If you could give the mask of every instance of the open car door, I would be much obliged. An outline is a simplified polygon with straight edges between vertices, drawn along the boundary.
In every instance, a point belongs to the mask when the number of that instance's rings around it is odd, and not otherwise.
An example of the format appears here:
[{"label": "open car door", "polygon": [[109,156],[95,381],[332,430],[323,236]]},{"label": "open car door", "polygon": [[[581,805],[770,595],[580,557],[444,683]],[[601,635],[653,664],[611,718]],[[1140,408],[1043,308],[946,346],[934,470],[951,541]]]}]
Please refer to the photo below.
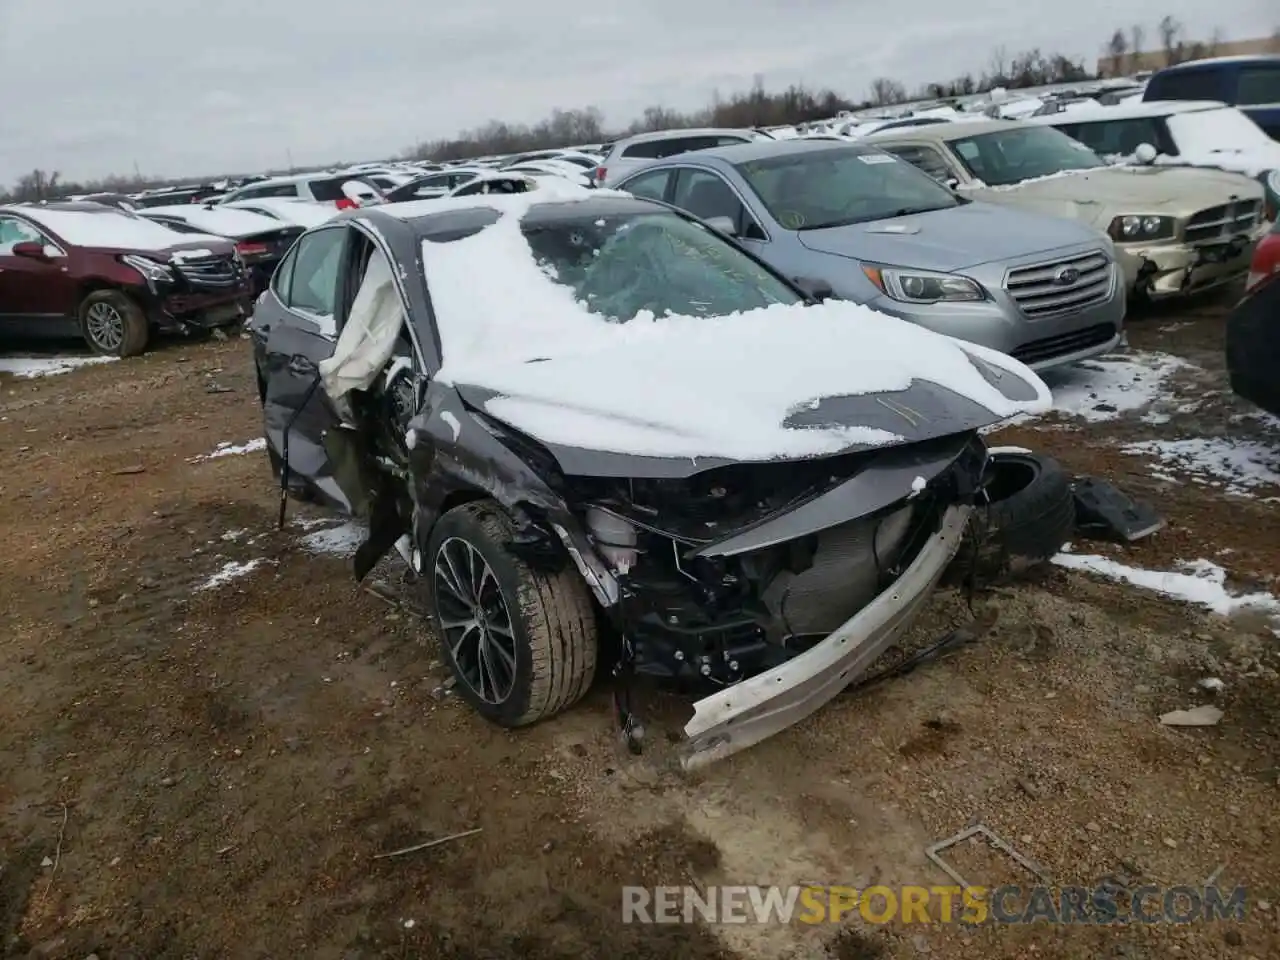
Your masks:
[{"label": "open car door", "polygon": [[277,316],[258,323],[259,336],[265,336],[266,372],[263,401],[266,438],[280,475],[282,490],[307,488],[343,511],[368,522],[371,534],[355,558],[360,579],[407,529],[405,509],[406,492],[387,411],[413,406],[419,393],[411,344],[404,332],[404,309],[386,257],[367,237],[347,224],[316,230],[302,237],[273,284],[273,293],[284,309],[262,311]]},{"label": "open car door", "polygon": [[1275,416],[1280,416],[1280,273],[1275,273],[1254,288],[1237,304],[1228,316],[1226,334],[1226,358],[1231,387],[1236,394]]}]

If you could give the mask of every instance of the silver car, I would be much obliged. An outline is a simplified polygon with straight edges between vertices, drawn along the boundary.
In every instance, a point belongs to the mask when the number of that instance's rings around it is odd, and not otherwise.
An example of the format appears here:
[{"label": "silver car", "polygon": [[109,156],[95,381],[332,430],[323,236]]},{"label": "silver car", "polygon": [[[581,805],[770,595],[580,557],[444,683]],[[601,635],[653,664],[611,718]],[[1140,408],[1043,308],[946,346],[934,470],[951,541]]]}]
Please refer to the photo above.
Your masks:
[{"label": "silver car", "polygon": [[703,150],[651,164],[620,181],[618,189],[675,205],[734,236],[739,244],[812,292],[855,301],[939,332],[1008,353],[1039,371],[1111,351],[1119,344],[1126,305],[1111,239],[1090,226],[962,198],[911,165],[876,148],[860,144],[788,140]]}]

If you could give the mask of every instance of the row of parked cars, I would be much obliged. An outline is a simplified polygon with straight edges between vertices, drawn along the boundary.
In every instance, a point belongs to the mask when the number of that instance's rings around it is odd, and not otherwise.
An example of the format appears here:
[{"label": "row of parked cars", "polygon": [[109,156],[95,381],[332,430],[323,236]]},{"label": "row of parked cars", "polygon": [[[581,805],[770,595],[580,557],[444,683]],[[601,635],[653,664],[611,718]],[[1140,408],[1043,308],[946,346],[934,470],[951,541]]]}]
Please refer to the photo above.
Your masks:
[{"label": "row of parked cars", "polygon": [[1128,300],[1185,296],[1239,280],[1255,281],[1280,266],[1280,238],[1272,232],[1280,199],[1280,146],[1237,108],[1217,102],[1156,100],[1105,104],[1098,97],[1066,97],[1055,108],[1021,120],[988,119],[987,113],[938,108],[903,118],[840,122],[845,133],[681,128],[616,141],[449,165],[399,162],[211,185],[219,194],[192,187],[128,197],[104,195],[0,209],[0,316],[11,331],[52,335],[81,334],[101,353],[140,352],[155,329],[191,330],[240,320],[300,234],[346,209],[480,194],[521,193],[547,183],[613,188],[674,205],[704,220],[806,289],[864,304],[923,326],[1006,352],[1041,370],[1111,350],[1120,340]]}]

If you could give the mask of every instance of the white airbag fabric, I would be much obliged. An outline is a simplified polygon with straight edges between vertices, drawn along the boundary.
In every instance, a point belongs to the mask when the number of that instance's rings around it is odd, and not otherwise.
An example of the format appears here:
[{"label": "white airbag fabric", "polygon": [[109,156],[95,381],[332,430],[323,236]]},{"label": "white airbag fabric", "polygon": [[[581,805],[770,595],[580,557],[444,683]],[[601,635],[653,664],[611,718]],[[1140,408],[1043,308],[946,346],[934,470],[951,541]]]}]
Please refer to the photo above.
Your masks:
[{"label": "white airbag fabric", "polygon": [[404,320],[403,308],[388,260],[380,250],[375,250],[352,306],[349,316],[338,338],[333,356],[319,363],[319,370],[325,391],[334,402],[341,401],[351,390],[368,390],[392,357]]}]

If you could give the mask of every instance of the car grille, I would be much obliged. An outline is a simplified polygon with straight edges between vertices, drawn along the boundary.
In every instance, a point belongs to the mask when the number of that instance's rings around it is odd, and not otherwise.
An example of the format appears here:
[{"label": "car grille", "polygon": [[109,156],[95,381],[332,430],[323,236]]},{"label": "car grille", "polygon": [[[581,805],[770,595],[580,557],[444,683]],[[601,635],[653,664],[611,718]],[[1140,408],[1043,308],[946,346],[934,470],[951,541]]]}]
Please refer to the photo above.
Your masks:
[{"label": "car grille", "polygon": [[210,257],[184,259],[171,261],[170,266],[180,273],[190,286],[224,288],[234,286],[243,281],[243,270],[232,256],[215,256]]},{"label": "car grille", "polygon": [[1240,200],[1199,211],[1190,218],[1185,229],[1185,239],[1187,243],[1195,244],[1219,242],[1253,229],[1259,221],[1262,205],[1260,200]]},{"label": "car grille", "polygon": [[1117,330],[1114,324],[1100,324],[1066,334],[1035,340],[1017,347],[1010,353],[1014,358],[1026,364],[1031,365],[1105,344],[1115,337]]},{"label": "car grille", "polygon": [[[1023,313],[1031,319],[1070,313],[1104,301],[1111,295],[1113,282],[1112,264],[1109,257],[1101,251],[1092,251],[1077,256],[1010,270],[1004,285]],[[1062,282],[1058,277],[1073,270],[1076,276],[1068,282]]]}]

